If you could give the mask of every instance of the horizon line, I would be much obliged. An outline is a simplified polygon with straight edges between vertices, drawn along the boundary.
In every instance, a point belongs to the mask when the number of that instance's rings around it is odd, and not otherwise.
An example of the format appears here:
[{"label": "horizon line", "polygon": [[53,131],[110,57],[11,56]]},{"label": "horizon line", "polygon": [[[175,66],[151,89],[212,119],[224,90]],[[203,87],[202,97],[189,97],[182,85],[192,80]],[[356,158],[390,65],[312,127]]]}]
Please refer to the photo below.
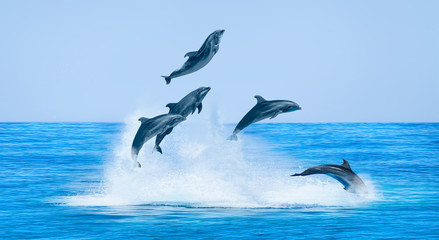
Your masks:
[{"label": "horizon line", "polygon": [[[321,121],[317,122],[264,122],[252,123],[255,124],[282,124],[287,123],[302,124],[306,124],[333,123],[439,123],[439,121],[436,122],[432,121],[405,121],[407,122],[401,121],[349,121],[329,121],[327,122]],[[11,123],[121,123],[125,123],[126,122],[108,121],[26,121],[0,121],[0,124]],[[226,123],[221,123],[224,124],[237,124],[237,122],[224,122]]]}]

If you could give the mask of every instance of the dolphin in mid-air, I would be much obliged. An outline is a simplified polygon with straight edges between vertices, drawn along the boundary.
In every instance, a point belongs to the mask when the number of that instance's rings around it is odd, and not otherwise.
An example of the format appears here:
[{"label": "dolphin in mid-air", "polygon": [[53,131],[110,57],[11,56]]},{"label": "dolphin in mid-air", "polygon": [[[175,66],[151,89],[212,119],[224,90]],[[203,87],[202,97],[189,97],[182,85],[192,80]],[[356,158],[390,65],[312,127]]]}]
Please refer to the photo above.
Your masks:
[{"label": "dolphin in mid-air", "polygon": [[338,181],[343,185],[345,190],[354,193],[367,192],[366,187],[364,183],[360,177],[354,173],[349,164],[344,158],[343,160],[343,164],[339,165],[320,165],[310,168],[299,174],[297,173],[290,176],[305,176],[315,174],[324,174],[328,175],[332,177]]},{"label": "dolphin in mid-air", "polygon": [[[210,87],[201,87],[193,91],[188,94],[177,103],[170,103],[165,106],[169,108],[169,114],[178,114],[184,117],[186,117],[194,113],[197,108],[199,114],[202,109],[202,101],[210,90]],[[158,151],[158,152],[162,153],[161,147],[158,145],[163,141],[164,137],[172,132],[173,128],[168,128],[166,132],[161,133],[157,135],[155,143],[154,150]]]},{"label": "dolphin in mid-air", "polygon": [[142,166],[137,161],[137,157],[140,150],[144,144],[146,142],[150,139],[159,134],[166,132],[169,128],[173,128],[178,124],[186,119],[186,118],[180,115],[176,114],[163,114],[150,119],[142,117],[138,119],[141,121],[141,125],[138,130],[133,141],[131,151],[132,159],[137,162],[139,168]]},{"label": "dolphin in mid-air", "polygon": [[174,78],[189,74],[198,70],[207,65],[213,57],[217,52],[219,48],[219,44],[222,36],[225,30],[216,30],[208,36],[198,51],[194,51],[186,53],[184,57],[189,57],[187,61],[183,65],[180,69],[174,71],[168,76],[162,76],[166,79],[166,84],[170,83],[172,78]]},{"label": "dolphin in mid-air", "polygon": [[232,135],[227,139],[232,140],[237,140],[237,134],[245,128],[251,124],[262,120],[268,118],[275,118],[278,114],[283,113],[290,112],[302,109],[297,103],[287,100],[275,100],[267,101],[262,97],[256,94],[257,103],[240,121],[234,130]]}]

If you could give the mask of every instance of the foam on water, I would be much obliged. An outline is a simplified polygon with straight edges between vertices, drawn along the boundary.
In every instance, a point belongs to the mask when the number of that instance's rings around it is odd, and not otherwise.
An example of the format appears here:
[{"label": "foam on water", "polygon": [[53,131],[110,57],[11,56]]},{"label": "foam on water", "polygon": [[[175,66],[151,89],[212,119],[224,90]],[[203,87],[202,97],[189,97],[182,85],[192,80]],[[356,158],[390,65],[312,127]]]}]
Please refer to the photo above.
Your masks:
[{"label": "foam on water", "polygon": [[102,187],[95,190],[95,194],[73,196],[64,198],[66,205],[85,206],[142,205],[164,205],[194,207],[229,207],[252,208],[289,208],[323,206],[357,206],[377,199],[372,182],[364,178],[369,191],[366,195],[351,194],[344,190],[341,184],[333,179],[323,175],[317,175],[306,177],[290,177],[290,174],[301,171],[297,167],[300,160],[295,160],[293,156],[284,156],[283,159],[276,155],[260,141],[241,134],[239,142],[225,140],[232,130],[219,123],[215,114],[204,114],[188,117],[187,121],[177,126],[171,134],[166,137],[162,143],[163,155],[156,152],[152,153],[154,138],[147,142],[140,151],[139,158],[142,168],[136,168],[130,154],[132,140],[139,126],[137,119],[139,114],[129,118],[119,144],[115,148],[113,156],[106,164]]}]

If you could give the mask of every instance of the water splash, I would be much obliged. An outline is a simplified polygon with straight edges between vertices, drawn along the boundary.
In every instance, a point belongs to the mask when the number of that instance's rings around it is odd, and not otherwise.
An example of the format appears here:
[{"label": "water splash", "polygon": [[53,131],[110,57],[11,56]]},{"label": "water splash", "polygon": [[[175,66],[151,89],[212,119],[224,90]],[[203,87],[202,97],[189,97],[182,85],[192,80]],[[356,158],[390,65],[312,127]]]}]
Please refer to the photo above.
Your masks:
[{"label": "water splash", "polygon": [[[107,164],[102,188],[95,194],[67,197],[66,204],[71,205],[100,206],[125,205],[164,205],[194,207],[230,207],[253,208],[289,208],[323,206],[354,206],[372,201],[377,199],[372,182],[365,179],[370,191],[367,195],[357,195],[346,192],[340,184],[333,179],[326,176],[292,178],[288,175],[299,169],[294,169],[294,159],[283,156],[289,160],[282,159],[272,153],[261,141],[242,135],[238,142],[225,140],[232,131],[211,117],[204,119],[207,114],[194,117],[176,127],[171,135],[167,136],[161,145],[164,154],[152,153],[154,141],[150,140],[143,146],[138,159],[142,163],[142,168],[136,168],[130,157],[130,151],[132,140],[138,128],[139,124],[134,116],[129,118],[119,144],[114,151],[113,157]],[[286,161],[290,167],[285,167]]]}]

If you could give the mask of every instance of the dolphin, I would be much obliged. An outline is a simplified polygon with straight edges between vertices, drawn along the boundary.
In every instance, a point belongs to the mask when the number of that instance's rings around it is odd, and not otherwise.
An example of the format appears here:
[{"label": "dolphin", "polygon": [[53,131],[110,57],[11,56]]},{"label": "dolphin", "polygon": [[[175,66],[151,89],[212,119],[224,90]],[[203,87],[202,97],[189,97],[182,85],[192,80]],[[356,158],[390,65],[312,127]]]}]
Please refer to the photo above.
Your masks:
[{"label": "dolphin", "polygon": [[262,120],[268,118],[275,118],[278,114],[283,113],[290,112],[302,109],[297,103],[287,100],[275,100],[267,101],[262,97],[256,94],[257,103],[240,121],[234,130],[232,135],[227,139],[237,141],[237,134],[242,130],[251,124]]},{"label": "dolphin", "polygon": [[308,169],[301,173],[297,173],[290,176],[305,176],[315,174],[325,174],[332,177],[338,181],[343,185],[345,190],[353,193],[366,192],[366,187],[364,183],[360,177],[354,173],[349,164],[344,158],[343,160],[343,164],[339,165],[319,165]]},{"label": "dolphin", "polygon": [[[193,91],[188,94],[177,103],[170,103],[165,106],[169,108],[169,114],[178,114],[184,117],[186,117],[194,113],[197,108],[199,114],[202,109],[202,101],[210,90],[210,87],[201,87]],[[173,128],[170,128],[165,132],[157,135],[155,143],[154,150],[158,151],[158,152],[162,153],[161,147],[158,145],[163,141],[164,137],[172,132]]]},{"label": "dolphin", "polygon": [[170,83],[172,78],[174,78],[189,74],[198,70],[206,66],[217,52],[219,48],[219,44],[222,36],[225,30],[216,30],[208,36],[198,51],[194,51],[186,53],[184,57],[189,57],[187,61],[183,65],[180,69],[174,71],[168,76],[162,76],[166,79],[166,84]]},{"label": "dolphin", "polygon": [[137,160],[138,154],[144,143],[155,136],[162,133],[166,132],[170,128],[174,127],[178,124],[187,119],[181,115],[175,114],[163,114],[150,119],[143,117],[139,118],[139,121],[141,121],[141,124],[134,138],[132,145],[131,151],[132,159],[137,162],[138,167],[141,167],[140,163]]}]

